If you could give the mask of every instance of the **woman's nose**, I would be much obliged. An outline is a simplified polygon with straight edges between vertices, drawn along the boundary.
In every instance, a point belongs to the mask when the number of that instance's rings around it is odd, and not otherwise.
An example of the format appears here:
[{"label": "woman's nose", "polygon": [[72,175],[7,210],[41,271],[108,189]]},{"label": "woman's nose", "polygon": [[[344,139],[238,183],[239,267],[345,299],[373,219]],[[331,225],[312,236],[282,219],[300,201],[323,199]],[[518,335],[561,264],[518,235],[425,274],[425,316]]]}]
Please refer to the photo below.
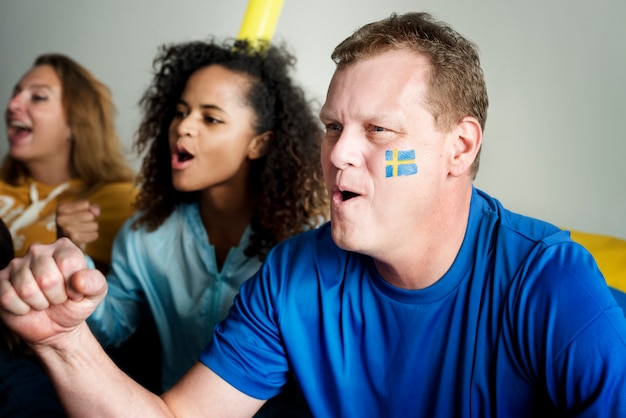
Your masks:
[{"label": "woman's nose", "polygon": [[23,96],[19,93],[17,93],[10,99],[7,106],[7,110],[11,112],[15,112],[20,110],[24,108],[24,100]]},{"label": "woman's nose", "polygon": [[194,136],[197,132],[197,124],[191,114],[185,116],[179,121],[177,129],[179,136]]}]

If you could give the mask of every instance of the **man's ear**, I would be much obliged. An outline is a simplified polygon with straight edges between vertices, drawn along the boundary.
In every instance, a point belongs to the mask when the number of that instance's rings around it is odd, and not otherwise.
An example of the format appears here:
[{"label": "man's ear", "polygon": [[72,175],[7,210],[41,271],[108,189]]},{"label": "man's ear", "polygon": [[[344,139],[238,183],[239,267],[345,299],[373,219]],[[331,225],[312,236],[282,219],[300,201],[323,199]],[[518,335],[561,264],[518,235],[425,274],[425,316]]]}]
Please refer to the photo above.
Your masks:
[{"label": "man's ear", "polygon": [[252,139],[248,147],[248,158],[252,160],[260,158],[266,155],[269,150],[271,143],[273,139],[274,135],[273,131],[265,131]]},{"label": "man's ear", "polygon": [[450,168],[450,174],[454,176],[460,176],[468,172],[474,161],[482,143],[482,130],[480,124],[474,117],[466,116],[458,123],[454,130],[454,154]]}]

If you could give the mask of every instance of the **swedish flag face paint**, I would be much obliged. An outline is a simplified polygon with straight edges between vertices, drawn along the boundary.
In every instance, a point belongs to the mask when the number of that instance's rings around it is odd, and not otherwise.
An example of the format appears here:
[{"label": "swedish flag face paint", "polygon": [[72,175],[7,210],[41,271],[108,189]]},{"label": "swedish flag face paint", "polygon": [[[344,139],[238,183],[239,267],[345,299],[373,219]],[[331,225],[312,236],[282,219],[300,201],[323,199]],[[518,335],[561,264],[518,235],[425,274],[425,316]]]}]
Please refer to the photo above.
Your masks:
[{"label": "swedish flag face paint", "polygon": [[402,150],[395,149],[385,151],[386,177],[404,176],[408,176],[417,174],[418,170],[416,163],[414,150]]}]

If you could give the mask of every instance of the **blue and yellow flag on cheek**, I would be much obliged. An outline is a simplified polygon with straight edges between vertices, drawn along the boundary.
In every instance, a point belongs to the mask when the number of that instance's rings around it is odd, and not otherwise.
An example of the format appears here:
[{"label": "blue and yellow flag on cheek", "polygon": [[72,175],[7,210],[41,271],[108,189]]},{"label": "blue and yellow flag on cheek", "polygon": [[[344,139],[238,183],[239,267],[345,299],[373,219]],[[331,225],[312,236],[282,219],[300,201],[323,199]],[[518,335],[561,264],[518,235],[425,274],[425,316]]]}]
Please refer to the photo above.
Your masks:
[{"label": "blue and yellow flag on cheek", "polygon": [[416,163],[414,150],[401,150],[395,149],[393,150],[387,150],[385,154],[386,172],[386,177],[403,176],[415,175],[418,171]]}]

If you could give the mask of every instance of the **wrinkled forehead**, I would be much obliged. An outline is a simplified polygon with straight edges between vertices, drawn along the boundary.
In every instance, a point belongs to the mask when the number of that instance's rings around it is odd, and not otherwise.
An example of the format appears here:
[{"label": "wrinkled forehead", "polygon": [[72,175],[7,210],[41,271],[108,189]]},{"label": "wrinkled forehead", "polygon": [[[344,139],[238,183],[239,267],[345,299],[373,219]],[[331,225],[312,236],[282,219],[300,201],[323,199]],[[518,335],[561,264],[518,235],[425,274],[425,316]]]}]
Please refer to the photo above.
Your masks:
[{"label": "wrinkled forehead", "polygon": [[355,61],[345,66],[337,67],[330,81],[325,102],[322,108],[322,113],[327,111],[337,103],[344,103],[348,105],[357,101],[357,98],[365,98],[376,103],[382,100],[391,101],[404,101],[408,104],[417,101],[423,104],[429,85],[431,66],[427,58],[408,50],[391,50]]}]

